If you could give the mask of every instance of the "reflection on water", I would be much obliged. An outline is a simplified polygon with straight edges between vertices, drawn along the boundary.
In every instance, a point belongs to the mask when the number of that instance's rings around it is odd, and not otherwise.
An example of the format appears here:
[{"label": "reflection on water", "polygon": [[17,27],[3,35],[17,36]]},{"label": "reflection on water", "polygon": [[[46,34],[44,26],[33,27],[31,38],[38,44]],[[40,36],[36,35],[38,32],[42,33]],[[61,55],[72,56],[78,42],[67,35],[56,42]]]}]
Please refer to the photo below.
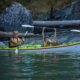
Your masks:
[{"label": "reflection on water", "polygon": [[14,56],[9,57],[7,56],[1,56],[0,59],[0,80],[78,80],[80,79],[79,75],[80,77],[80,55],[78,54],[70,54],[72,53],[67,54],[63,53],[65,54],[56,54],[52,53],[54,54],[36,54],[30,55],[32,54],[28,55],[30,54],[26,55]]}]

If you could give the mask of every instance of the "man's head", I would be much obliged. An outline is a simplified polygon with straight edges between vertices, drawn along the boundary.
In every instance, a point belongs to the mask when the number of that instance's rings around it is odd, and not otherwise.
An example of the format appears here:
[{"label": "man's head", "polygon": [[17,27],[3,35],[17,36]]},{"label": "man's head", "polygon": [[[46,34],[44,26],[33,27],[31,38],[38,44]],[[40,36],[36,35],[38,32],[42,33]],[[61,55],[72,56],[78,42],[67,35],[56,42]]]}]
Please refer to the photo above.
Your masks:
[{"label": "man's head", "polygon": [[17,31],[13,31],[13,35],[14,37],[18,37],[19,36],[19,32]]},{"label": "man's head", "polygon": [[50,37],[46,36],[45,35],[44,40],[46,40]]}]

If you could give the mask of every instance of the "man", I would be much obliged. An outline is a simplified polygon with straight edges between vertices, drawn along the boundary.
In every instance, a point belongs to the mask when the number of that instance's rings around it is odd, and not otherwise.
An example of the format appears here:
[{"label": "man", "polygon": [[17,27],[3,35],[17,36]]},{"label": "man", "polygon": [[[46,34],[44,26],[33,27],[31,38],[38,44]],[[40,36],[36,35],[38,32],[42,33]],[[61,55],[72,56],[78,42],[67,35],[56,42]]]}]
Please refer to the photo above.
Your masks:
[{"label": "man", "polygon": [[57,45],[59,43],[55,40],[52,40],[47,37],[45,37],[44,40],[44,47],[50,46],[53,45]]},{"label": "man", "polygon": [[9,47],[12,47],[10,48],[19,46],[24,43],[24,40],[19,37],[19,32],[18,31],[14,31],[13,34],[13,35],[10,40]]}]

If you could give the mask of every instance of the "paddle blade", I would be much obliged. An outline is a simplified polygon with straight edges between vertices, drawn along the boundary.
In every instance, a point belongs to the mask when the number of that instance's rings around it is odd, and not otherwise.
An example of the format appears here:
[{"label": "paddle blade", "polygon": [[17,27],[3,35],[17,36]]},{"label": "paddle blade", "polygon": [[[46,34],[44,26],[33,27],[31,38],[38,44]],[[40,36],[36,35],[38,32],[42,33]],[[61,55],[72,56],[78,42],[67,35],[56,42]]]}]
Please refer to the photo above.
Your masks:
[{"label": "paddle blade", "polygon": [[22,27],[30,28],[34,28],[34,26],[30,25],[22,25]]},{"label": "paddle blade", "polygon": [[25,37],[28,33],[28,32],[27,30],[24,35]]},{"label": "paddle blade", "polygon": [[16,48],[15,53],[18,54],[18,49],[17,50]]},{"label": "paddle blade", "polygon": [[70,31],[76,32],[80,32],[80,30],[73,29],[73,30]]}]

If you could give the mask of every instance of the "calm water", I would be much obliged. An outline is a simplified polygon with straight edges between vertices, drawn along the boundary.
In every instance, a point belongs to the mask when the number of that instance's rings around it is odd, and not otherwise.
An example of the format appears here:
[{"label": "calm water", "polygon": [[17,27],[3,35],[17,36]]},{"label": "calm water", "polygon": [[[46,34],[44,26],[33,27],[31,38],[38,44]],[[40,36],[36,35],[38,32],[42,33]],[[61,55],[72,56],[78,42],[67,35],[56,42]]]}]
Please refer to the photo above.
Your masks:
[{"label": "calm water", "polygon": [[[80,54],[78,53],[79,54],[75,53],[58,53],[60,54],[56,53],[57,54],[53,53],[43,53],[41,54],[30,54],[15,56],[16,55],[8,56],[0,56],[0,80],[80,80]],[[80,37],[80,33],[67,32],[61,31],[65,34],[59,34],[58,32],[58,38],[61,42],[65,41],[64,42],[74,41],[78,41],[80,40],[79,35]]]},{"label": "calm water", "polygon": [[69,53],[65,54],[57,54],[51,53],[53,54],[39,54],[31,55],[27,54],[29,55],[12,56],[11,57],[7,56],[1,56],[0,59],[0,80],[80,80],[80,55],[78,54],[73,54]]}]

